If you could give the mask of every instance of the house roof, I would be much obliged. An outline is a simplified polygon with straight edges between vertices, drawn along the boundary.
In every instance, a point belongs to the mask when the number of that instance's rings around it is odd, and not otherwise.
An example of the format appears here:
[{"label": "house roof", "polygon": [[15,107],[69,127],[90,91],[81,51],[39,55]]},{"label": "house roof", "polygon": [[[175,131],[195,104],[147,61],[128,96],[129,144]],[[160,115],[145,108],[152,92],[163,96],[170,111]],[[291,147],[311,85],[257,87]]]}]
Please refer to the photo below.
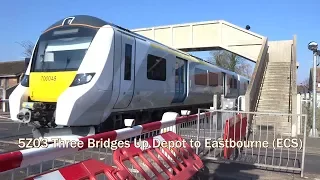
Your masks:
[{"label": "house roof", "polygon": [[297,85],[297,92],[298,94],[301,93],[299,94],[307,93],[309,90],[307,86],[303,85]]},{"label": "house roof", "polygon": [[0,62],[0,76],[18,76],[22,73],[24,72],[25,68],[25,61],[23,60],[19,60],[21,61],[14,61]]}]

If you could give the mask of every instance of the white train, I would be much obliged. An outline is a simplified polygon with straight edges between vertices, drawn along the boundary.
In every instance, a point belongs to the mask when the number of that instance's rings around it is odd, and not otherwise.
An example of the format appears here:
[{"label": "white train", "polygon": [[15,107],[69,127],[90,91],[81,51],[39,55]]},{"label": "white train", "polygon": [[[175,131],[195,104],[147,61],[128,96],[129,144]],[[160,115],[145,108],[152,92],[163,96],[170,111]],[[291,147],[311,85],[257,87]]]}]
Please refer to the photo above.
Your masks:
[{"label": "white train", "polygon": [[39,37],[24,77],[21,82],[13,92],[9,98],[10,111],[11,119],[34,126],[34,136],[43,136],[48,133],[61,135],[72,134],[81,136],[121,127],[123,118],[135,118],[139,124],[151,119],[160,120],[163,113],[169,111],[191,110],[197,113],[197,108],[204,107],[209,108],[212,104],[213,94],[221,94],[227,97],[237,98],[240,94],[244,96],[249,80],[233,72],[227,71],[181,51],[173,49],[118,26],[90,16],[79,15],[62,19],[51,26]]}]

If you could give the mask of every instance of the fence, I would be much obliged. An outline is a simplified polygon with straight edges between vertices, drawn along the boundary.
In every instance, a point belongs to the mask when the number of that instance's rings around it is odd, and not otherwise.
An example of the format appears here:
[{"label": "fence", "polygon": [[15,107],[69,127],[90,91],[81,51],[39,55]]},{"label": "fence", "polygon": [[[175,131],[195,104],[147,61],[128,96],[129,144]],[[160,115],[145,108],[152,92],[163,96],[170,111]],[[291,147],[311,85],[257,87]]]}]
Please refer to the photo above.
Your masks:
[{"label": "fence", "polygon": [[[318,100],[318,102],[316,106],[316,121],[315,119],[316,130],[315,137],[314,136],[312,132],[313,120],[312,116],[313,110],[312,95],[311,95],[308,93],[304,94],[297,94],[297,112],[300,114],[306,114],[308,115],[307,126],[307,134],[308,136],[316,138],[319,138],[319,132],[316,131],[320,129],[320,107],[319,98],[317,98]],[[299,124],[302,128],[302,122],[300,121],[299,120],[300,124]]]},{"label": "fence", "polygon": [[[120,146],[119,142],[134,142],[161,134],[168,131],[172,131],[181,136],[196,152],[203,159],[208,159],[220,162],[222,160],[255,165],[261,167],[299,171],[303,177],[306,134],[306,125],[304,122],[304,129],[302,133],[297,133],[297,126],[293,125],[297,122],[292,122],[292,114],[260,113],[199,109],[199,113],[194,115],[177,117],[177,113],[172,113],[161,121],[136,126],[103,133],[78,139],[72,142],[75,147],[71,147],[71,143],[58,144],[57,142],[44,148],[32,148],[0,155],[0,175],[6,179],[19,179],[80,162],[89,159],[95,159],[103,162],[111,166],[115,167],[112,157],[114,151]],[[131,173],[138,179],[141,175],[134,167],[129,167]],[[306,115],[298,115],[302,120],[306,119]],[[34,144],[39,146],[39,142]],[[81,143],[83,147],[78,147]]]},{"label": "fence", "polygon": [[[222,139],[224,146],[233,147],[237,147],[230,156],[225,156],[225,154],[221,154],[221,149],[217,148],[211,148],[207,146],[200,146],[199,155],[203,154],[203,159],[209,159],[219,161],[224,161],[227,159],[233,162],[248,164],[266,168],[292,171],[301,173],[303,177],[304,167],[305,148],[306,138],[306,129],[307,115],[301,115],[273,113],[243,112],[239,112],[233,111],[234,118],[228,119],[225,127],[221,122],[219,126],[219,116],[225,113],[231,114],[230,111],[215,110],[216,115],[212,121],[205,123],[200,120],[200,124],[204,124],[198,130],[200,129],[200,133],[199,137],[202,144],[208,143],[209,139],[218,139],[215,137],[221,137],[226,134],[221,134],[229,131],[229,137],[225,137]],[[292,122],[293,119],[299,119],[302,123],[302,130],[299,129],[298,122]],[[202,109],[200,112],[212,112],[212,110]],[[228,131],[218,131],[224,128],[228,128]],[[293,118],[294,115],[300,118]],[[217,125],[213,124],[217,121]],[[221,142],[220,138],[217,142]],[[241,135],[241,133],[246,135]]]},{"label": "fence", "polygon": [[9,106],[7,97],[6,90],[4,88],[0,88],[0,110],[1,108],[3,112],[8,112]]}]

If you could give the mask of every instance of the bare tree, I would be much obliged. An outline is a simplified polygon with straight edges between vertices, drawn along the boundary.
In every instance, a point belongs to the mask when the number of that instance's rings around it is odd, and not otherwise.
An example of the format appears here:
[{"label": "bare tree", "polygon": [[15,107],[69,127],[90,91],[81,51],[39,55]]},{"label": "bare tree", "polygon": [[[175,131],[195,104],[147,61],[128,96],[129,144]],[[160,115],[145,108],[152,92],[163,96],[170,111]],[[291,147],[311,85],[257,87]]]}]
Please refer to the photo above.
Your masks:
[{"label": "bare tree", "polygon": [[[23,53],[23,54],[25,57],[26,58],[31,58],[34,47],[34,44],[30,41],[24,41],[20,42],[16,42],[24,48]],[[21,74],[19,78],[19,82],[21,82],[22,78],[23,78],[25,73],[24,72],[22,73]]]},{"label": "bare tree", "polygon": [[212,63],[220,67],[237,73],[246,77],[250,78],[252,73],[252,66],[244,61],[246,60],[237,55],[233,53],[224,50],[220,50],[218,51],[211,51],[210,54],[211,55],[209,59]]},{"label": "bare tree", "polygon": [[21,41],[23,42],[18,42],[18,44],[22,46],[24,49],[23,54],[26,58],[30,58],[32,54],[32,52],[34,48],[34,43],[33,43],[30,41]]},{"label": "bare tree", "polygon": [[301,85],[307,89],[309,90],[309,85],[310,81],[309,78],[307,78],[301,82],[300,85]]}]

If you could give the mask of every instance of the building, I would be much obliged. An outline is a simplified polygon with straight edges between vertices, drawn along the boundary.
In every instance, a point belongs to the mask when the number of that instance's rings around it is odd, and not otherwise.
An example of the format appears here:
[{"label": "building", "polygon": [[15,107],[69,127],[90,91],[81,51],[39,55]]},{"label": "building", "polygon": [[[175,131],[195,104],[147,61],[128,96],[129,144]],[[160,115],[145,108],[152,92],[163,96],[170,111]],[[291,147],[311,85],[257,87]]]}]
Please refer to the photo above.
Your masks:
[{"label": "building", "polygon": [[9,89],[12,87],[16,86],[19,82],[21,74],[24,73],[25,67],[25,61],[23,60],[19,60],[21,61],[14,61],[0,62],[0,87],[5,89]]},{"label": "building", "polygon": [[[311,68],[310,71],[309,80],[309,84],[307,85],[301,85],[297,87],[298,92],[296,93],[301,94],[302,99],[308,99],[312,100],[313,92],[313,68]],[[316,89],[317,93],[316,94],[317,103],[317,107],[320,107],[320,67],[317,67],[316,72]]]},{"label": "building", "polygon": [[[320,67],[317,67],[316,74],[316,82],[317,92],[320,93]],[[313,90],[313,68],[310,69],[309,82],[309,91],[312,92]]]}]

